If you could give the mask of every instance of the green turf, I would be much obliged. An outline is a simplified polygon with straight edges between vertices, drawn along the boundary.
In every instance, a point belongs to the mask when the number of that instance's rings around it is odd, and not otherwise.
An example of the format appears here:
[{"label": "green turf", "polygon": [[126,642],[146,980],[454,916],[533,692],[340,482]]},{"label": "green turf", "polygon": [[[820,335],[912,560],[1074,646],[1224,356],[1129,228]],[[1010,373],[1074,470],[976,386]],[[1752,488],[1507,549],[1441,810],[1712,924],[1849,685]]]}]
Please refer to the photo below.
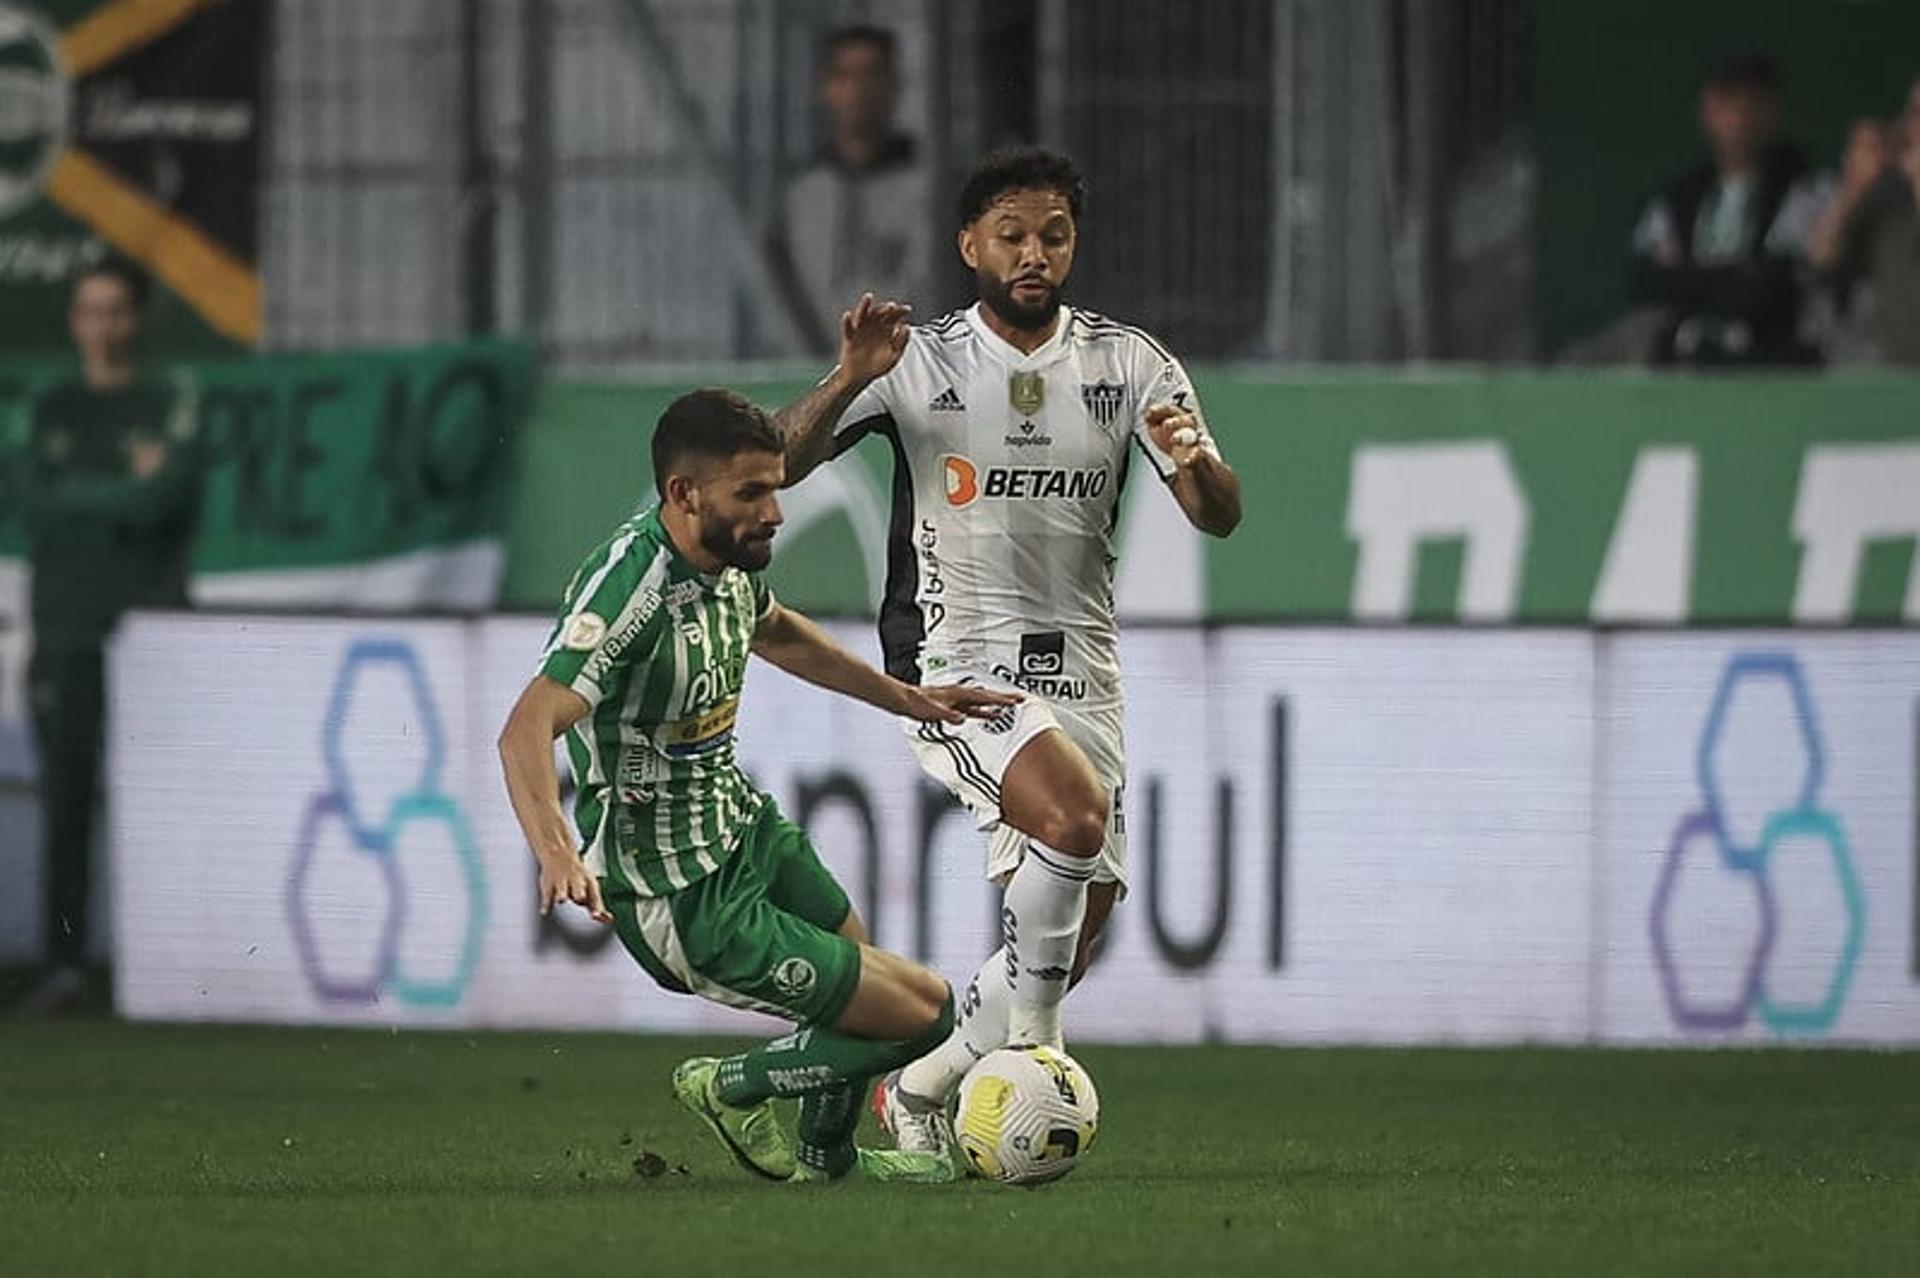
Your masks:
[{"label": "green turf", "polygon": [[698,1042],[606,1036],[415,1034],[129,1026],[90,1021],[0,1025],[0,1273],[527,1274],[1166,1274],[1374,1272],[1920,1272],[1920,1054],[1644,1053],[1080,1048],[1106,1104],[1101,1141],[1074,1177],[1036,1192],[987,1185],[785,1187],[749,1181],[669,1099],[668,1070]]}]

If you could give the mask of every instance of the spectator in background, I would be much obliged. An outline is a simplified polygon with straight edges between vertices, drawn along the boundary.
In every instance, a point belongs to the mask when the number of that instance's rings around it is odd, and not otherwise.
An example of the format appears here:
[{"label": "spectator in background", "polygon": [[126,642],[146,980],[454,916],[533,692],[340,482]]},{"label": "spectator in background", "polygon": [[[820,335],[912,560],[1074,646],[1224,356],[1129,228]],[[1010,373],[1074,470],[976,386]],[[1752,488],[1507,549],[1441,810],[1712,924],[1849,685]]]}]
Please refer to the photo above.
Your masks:
[{"label": "spectator in background", "polygon": [[1646,206],[1634,233],[1628,291],[1634,304],[1661,307],[1665,315],[1650,352],[1653,364],[1722,367],[1817,364],[1820,354],[1802,335],[1804,248],[1827,189],[1795,148],[1775,138],[1779,81],[1771,61],[1749,56],[1709,74],[1700,94],[1700,119],[1710,155]]},{"label": "spectator in background", "polygon": [[24,461],[34,647],[28,674],[29,701],[39,751],[49,972],[26,999],[27,1010],[51,1012],[84,994],[91,850],[104,721],[103,648],[121,613],[135,606],[186,606],[188,557],[197,521],[200,475],[195,399],[183,383],[148,375],[138,361],[138,340],[149,288],[146,277],[126,264],[110,261],[85,268],[75,280],[69,314],[70,332],[82,362],[79,375],[52,386],[33,407]]},{"label": "spectator in background", "polygon": [[841,316],[849,300],[864,292],[926,308],[932,258],[929,175],[912,137],[897,129],[895,115],[900,88],[897,41],[890,30],[853,24],[835,29],[823,41],[817,71],[818,89],[830,130],[822,155],[785,190],[776,247],[811,326],[811,340],[823,354],[838,348]]},{"label": "spectator in background", "polygon": [[1832,289],[1842,317],[1836,355],[1844,361],[1920,366],[1920,79],[1911,88],[1903,116],[1892,122],[1861,120],[1852,128],[1837,193],[1815,226],[1808,245],[1809,259]]}]

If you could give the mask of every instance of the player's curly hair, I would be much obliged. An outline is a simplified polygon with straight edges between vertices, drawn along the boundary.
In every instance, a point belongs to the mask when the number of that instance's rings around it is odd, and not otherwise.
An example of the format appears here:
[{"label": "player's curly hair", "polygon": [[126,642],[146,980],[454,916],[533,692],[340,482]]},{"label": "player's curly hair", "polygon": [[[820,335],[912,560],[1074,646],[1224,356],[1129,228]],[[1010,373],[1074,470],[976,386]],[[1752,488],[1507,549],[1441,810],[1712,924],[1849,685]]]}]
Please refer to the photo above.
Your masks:
[{"label": "player's curly hair", "polygon": [[778,431],[762,409],[734,391],[716,387],[691,391],[674,400],[658,419],[650,445],[656,490],[664,499],[667,476],[691,458],[725,460],[744,452],[783,453],[783,443]]},{"label": "player's curly hair", "polygon": [[963,186],[957,203],[961,226],[972,223],[1007,192],[1036,190],[1056,192],[1067,200],[1071,214],[1078,222],[1084,209],[1088,188],[1086,180],[1072,159],[1063,154],[1032,146],[1000,148],[987,155],[976,167]]}]

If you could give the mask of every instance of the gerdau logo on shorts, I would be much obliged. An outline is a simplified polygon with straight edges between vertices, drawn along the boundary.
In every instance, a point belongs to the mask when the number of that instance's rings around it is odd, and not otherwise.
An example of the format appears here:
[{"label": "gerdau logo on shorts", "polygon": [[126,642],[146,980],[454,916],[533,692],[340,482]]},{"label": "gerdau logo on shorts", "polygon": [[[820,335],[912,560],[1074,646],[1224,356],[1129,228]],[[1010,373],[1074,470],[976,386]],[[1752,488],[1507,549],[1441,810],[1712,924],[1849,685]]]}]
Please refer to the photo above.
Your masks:
[{"label": "gerdau logo on shorts", "polygon": [[947,500],[953,507],[967,507],[981,498],[1003,500],[1090,500],[1103,495],[1108,482],[1108,470],[1104,467],[1076,468],[1036,466],[989,466],[983,470],[967,457],[946,453],[941,459]]}]

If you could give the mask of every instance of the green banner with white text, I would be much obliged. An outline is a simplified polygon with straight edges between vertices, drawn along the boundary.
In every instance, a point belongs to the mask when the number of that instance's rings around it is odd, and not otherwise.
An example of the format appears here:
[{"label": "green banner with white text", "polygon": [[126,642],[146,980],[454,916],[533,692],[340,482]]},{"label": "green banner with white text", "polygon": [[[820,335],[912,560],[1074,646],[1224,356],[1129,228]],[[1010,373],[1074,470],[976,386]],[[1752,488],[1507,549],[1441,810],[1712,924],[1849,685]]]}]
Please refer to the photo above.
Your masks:
[{"label": "green banner with white text", "polygon": [[[191,406],[185,417],[201,456],[199,512],[190,594],[201,607],[365,612],[480,611],[496,605],[504,569],[506,537],[538,366],[532,349],[515,343],[477,343],[418,349],[303,356],[261,356],[169,365],[152,370]],[[77,376],[77,368],[59,361],[0,360],[0,666],[0,776],[23,770],[25,733],[21,675],[32,644],[25,509],[36,472],[35,448],[70,451],[74,444],[35,436],[34,407],[47,392]]]},{"label": "green banner with white text", "polygon": [[[1920,578],[1913,570],[1920,525],[1920,377],[1701,379],[1636,375],[1501,374],[1256,376],[1203,371],[1197,379],[1210,423],[1245,485],[1245,521],[1228,541],[1211,541],[1186,528],[1165,493],[1137,469],[1125,499],[1116,590],[1121,616],[1132,619],[1611,624],[1920,623]],[[508,606],[548,609],[581,556],[633,505],[652,497],[644,449],[653,419],[685,385],[549,385],[540,398],[503,593]],[[772,574],[783,599],[821,614],[870,615],[878,596],[890,490],[888,449],[874,440],[784,495],[788,519]],[[787,401],[807,383],[783,379],[740,386],[769,407]]]},{"label": "green banner with white text", "polygon": [[[532,350],[516,343],[479,344],[310,356],[266,356],[168,365],[156,371],[195,400],[196,433],[207,462],[195,561],[195,593],[246,606],[486,608],[496,600],[500,553],[536,371]],[[0,421],[9,425],[8,487],[0,492],[0,556],[25,553],[19,487],[31,481],[21,459],[37,398],[78,370],[63,361],[0,361]],[[428,551],[493,546],[494,569],[482,579],[424,580],[412,597],[356,594],[355,580]],[[252,594],[232,583],[252,580],[262,587]]]}]

